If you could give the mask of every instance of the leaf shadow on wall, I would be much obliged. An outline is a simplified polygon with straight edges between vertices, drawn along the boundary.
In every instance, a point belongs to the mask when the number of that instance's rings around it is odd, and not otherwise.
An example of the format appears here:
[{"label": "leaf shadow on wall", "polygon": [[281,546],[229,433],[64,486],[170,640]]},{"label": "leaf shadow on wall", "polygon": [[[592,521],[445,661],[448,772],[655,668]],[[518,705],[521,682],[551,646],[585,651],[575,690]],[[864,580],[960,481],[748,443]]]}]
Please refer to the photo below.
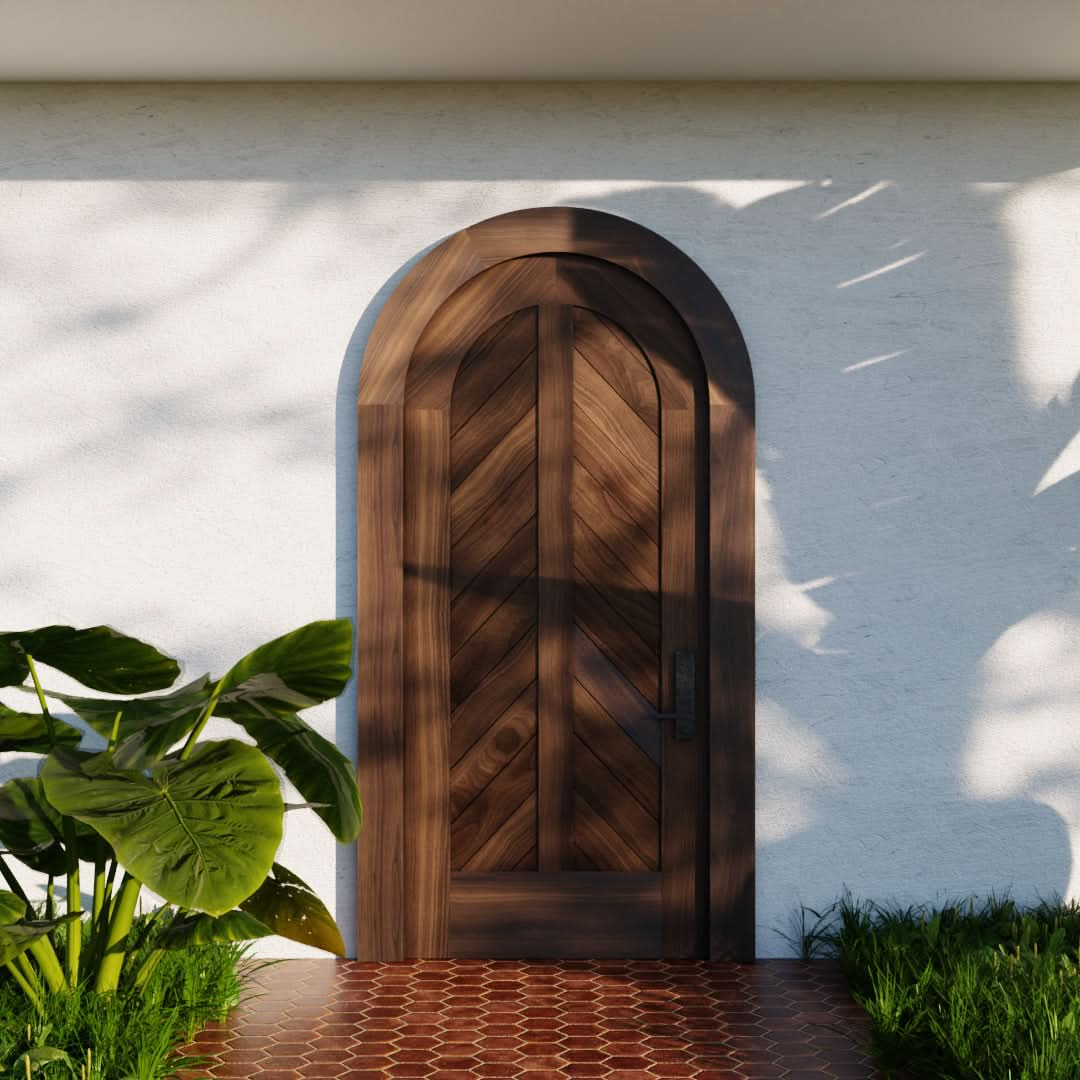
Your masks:
[{"label": "leaf shadow on wall", "polygon": [[[877,901],[915,903],[1009,891],[1022,901],[1066,892],[1073,864],[1070,824],[1028,789],[997,798],[974,798],[965,772],[981,661],[999,637],[1028,614],[1071,600],[1064,538],[1074,531],[1076,476],[1033,498],[1031,493],[1076,426],[1076,399],[1041,410],[1022,399],[1014,371],[1010,259],[996,195],[964,193],[964,212],[984,226],[944,234],[917,214],[924,236],[897,235],[904,200],[919,198],[918,178],[875,185],[803,183],[736,206],[696,185],[661,184],[562,201],[622,215],[666,235],[699,262],[725,296],[746,336],[757,383],[759,500],[758,513],[757,921],[759,955],[782,955],[793,912],[800,903],[823,908],[845,889]],[[355,390],[360,357],[374,318],[412,262],[383,286],[357,325],[342,369],[338,406],[339,506],[355,500]],[[355,612],[354,536],[339,513],[339,615]],[[355,700],[339,706],[339,745],[355,739]],[[963,309],[972,302],[990,316],[975,332]],[[1080,757],[1060,763],[1080,787]],[[986,269],[974,277],[954,273],[957,262]]]},{"label": "leaf shadow on wall", "polygon": [[[648,225],[652,217],[685,222],[689,236],[673,238],[706,269],[739,318],[755,371],[758,417],[758,951],[765,955],[787,951],[779,936],[800,901],[820,909],[846,888],[871,899],[909,904],[1008,891],[1023,901],[1067,892],[1078,826],[1038,799],[1038,780],[994,799],[972,797],[968,764],[982,660],[1002,634],[1031,613],[1072,602],[1066,537],[1075,537],[1076,474],[1033,500],[1036,482],[1076,426],[1078,401],[1033,409],[1016,387],[1011,320],[1012,268],[1001,227],[965,228],[955,242],[930,228],[902,244],[874,199],[905,200],[902,182],[862,198],[867,188],[835,184],[789,189],[733,211],[699,189],[651,187],[589,203]],[[1080,747],[1062,730],[1058,763],[1080,787]],[[993,198],[971,192],[966,210],[994,225],[1000,213]],[[956,309],[974,302],[995,320],[971,341],[971,325]],[[959,261],[1000,269],[967,282],[952,269]],[[808,263],[807,231],[813,237],[813,265]]]}]

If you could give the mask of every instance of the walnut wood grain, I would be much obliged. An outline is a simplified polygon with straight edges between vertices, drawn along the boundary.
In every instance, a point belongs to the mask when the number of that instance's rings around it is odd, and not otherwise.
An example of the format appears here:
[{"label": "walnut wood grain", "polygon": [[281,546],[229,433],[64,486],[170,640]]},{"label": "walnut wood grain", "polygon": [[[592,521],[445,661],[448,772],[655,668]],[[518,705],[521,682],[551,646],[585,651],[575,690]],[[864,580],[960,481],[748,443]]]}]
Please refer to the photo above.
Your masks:
[{"label": "walnut wood grain", "polygon": [[661,951],[659,874],[578,873],[546,873],[452,874],[450,889],[450,948],[454,956],[501,958],[613,958],[654,957]]},{"label": "walnut wood grain", "polygon": [[531,628],[503,657],[471,694],[456,706],[451,714],[450,761],[457,761],[494,721],[513,704],[536,678],[536,639],[535,628]]},{"label": "walnut wood grain", "polygon": [[446,912],[449,863],[449,774],[447,717],[450,711],[449,678],[448,500],[449,444],[448,416],[445,411],[419,410],[406,412],[404,500],[406,522],[404,550],[404,666],[409,675],[404,681],[404,805],[430,807],[429,813],[410,823],[404,859],[405,949],[409,955],[440,955],[446,949]]},{"label": "walnut wood grain", "polygon": [[[451,483],[456,489],[491,451],[505,439],[536,402],[536,355],[531,351],[475,410],[467,421],[459,426],[452,434],[452,456]],[[458,411],[458,395],[455,391],[452,418],[456,418]]]},{"label": "walnut wood grain", "polygon": [[[698,896],[708,902],[709,955],[743,960],[753,957],[753,384],[745,345],[729,309],[703,271],[673,245],[638,225],[595,211],[562,207],[513,212],[461,231],[419,261],[390,297],[371,332],[361,374],[359,401],[358,643],[359,745],[372,747],[381,760],[359,767],[368,814],[358,850],[361,909],[358,938],[362,957],[389,959],[409,954],[429,926],[426,956],[476,940],[455,932],[439,942],[437,926],[447,926],[448,908],[426,912],[410,893],[406,872],[394,883],[394,844],[404,844],[403,868],[414,862],[414,823],[446,812],[407,783],[418,764],[405,729],[410,686],[417,679],[410,660],[413,595],[401,583],[412,516],[403,510],[407,452],[405,411],[444,412],[443,433],[466,426],[449,415],[456,377],[469,394],[470,366],[462,360],[504,338],[500,359],[511,365],[508,334],[529,338],[526,312],[546,303],[579,307],[580,353],[652,431],[649,409],[632,398],[633,389],[647,385],[637,373],[627,383],[609,363],[619,352],[648,354],[663,410],[704,411],[709,422],[696,425],[692,454],[702,465],[697,530],[703,580],[699,641],[702,707],[709,729],[694,745],[700,765],[698,811],[708,795],[709,819],[698,831]],[[623,517],[620,485],[608,486],[596,440],[575,465],[573,508],[645,587],[656,592],[660,550],[668,589],[664,512],[659,513],[651,558],[638,559],[636,505]],[[468,915],[463,924],[483,932],[487,956],[495,939],[516,950],[503,931],[538,935],[561,955],[572,955],[566,910],[548,927],[541,925],[554,905],[511,915],[515,894],[501,883],[499,893],[481,888],[449,906]],[[671,906],[671,889],[651,874],[655,890],[649,956],[671,949],[671,933],[660,909]],[[597,908],[598,934],[623,932],[616,905]],[[420,483],[424,499],[450,500],[448,467],[439,483]],[[385,436],[366,437],[364,418],[381,409]],[[443,613],[431,652],[446,648],[449,597]],[[472,524],[498,509],[498,500],[476,504]],[[489,376],[476,384],[483,401],[498,389]],[[486,677],[519,663],[522,656],[508,654]],[[486,878],[536,878],[543,875],[506,870]],[[536,853],[525,849],[514,865],[535,865]],[[617,690],[619,680],[599,678],[600,690]],[[458,707],[482,700],[486,683]],[[394,795],[393,777],[405,772],[406,784]],[[492,690],[495,697],[511,692],[505,681]],[[513,533],[503,535],[487,557],[498,552]],[[663,418],[658,426],[665,443],[671,431]],[[589,342],[590,332],[604,341],[601,352]],[[666,626],[660,660],[668,666]],[[604,872],[599,879],[638,877]],[[698,933],[706,920],[703,907],[697,918]],[[448,700],[441,723],[450,727]],[[699,852],[707,838],[708,865]]]},{"label": "walnut wood grain", "polygon": [[618,325],[590,310],[578,307],[574,309],[574,328],[575,348],[638,415],[654,434],[659,434],[659,400],[656,379],[649,364],[635,343]]},{"label": "walnut wood grain", "polygon": [[448,661],[449,671],[450,702],[456,708],[477,689],[511,648],[535,626],[537,617],[537,581],[534,576],[523,581],[500,606],[458,649]]},{"label": "walnut wood grain", "polygon": [[574,461],[573,499],[575,512],[611,549],[617,551],[623,564],[644,590],[655,595],[659,588],[659,547],[637,524],[631,514],[619,505],[598,479],[591,474],[579,460]]},{"label": "walnut wood grain", "polygon": [[363,691],[358,700],[358,783],[368,815],[357,843],[356,893],[371,900],[370,917],[358,925],[357,953],[375,960],[393,960],[403,955],[404,859],[402,624],[403,479],[399,470],[404,423],[400,408],[371,404],[358,409],[359,442],[357,540],[359,551],[384,560],[383,573],[362,580],[358,592],[357,636],[358,670]]},{"label": "walnut wood grain", "polygon": [[[454,436],[490,398],[535,350],[536,338],[536,308],[527,308],[515,312],[489,327],[469,348],[455,376],[451,399],[451,432]],[[496,357],[496,368],[492,370],[492,357]]]},{"label": "walnut wood grain", "polygon": [[573,809],[572,848],[575,869],[589,869],[623,873],[647,871],[653,869],[594,808],[580,793],[575,791]]},{"label": "walnut wood grain", "polygon": [[535,793],[530,793],[522,804],[515,809],[502,823],[497,826],[484,842],[460,869],[478,873],[489,872],[493,870],[520,870],[526,861],[530,861],[529,869],[535,869],[535,846],[537,827],[537,802]]},{"label": "walnut wood grain", "polygon": [[693,408],[695,395],[692,380],[701,367],[698,350],[686,326],[666,300],[655,289],[638,277],[619,268],[606,266],[593,260],[570,255],[559,259],[557,293],[560,299],[588,309],[619,327],[623,338],[646,356],[657,383],[660,398],[666,408]]},{"label": "walnut wood grain", "polygon": [[[606,764],[597,757],[586,743],[575,736],[573,757],[574,767],[574,795],[580,795],[606,821],[625,846],[636,854],[641,861],[641,868],[648,870],[659,869],[660,841],[658,823],[638,802]],[[611,870],[619,857],[614,851],[611,857],[598,864],[600,869]]]},{"label": "walnut wood grain", "polygon": [[[574,561],[575,575],[600,593],[615,611],[654,653],[659,645],[660,617],[659,599],[655,593],[644,588],[631,573],[622,560],[578,514],[574,517]],[[603,522],[596,522],[599,528],[603,528]]]},{"label": "walnut wood grain", "polygon": [[622,448],[585,413],[575,408],[574,415],[574,455],[605,492],[606,500],[617,505],[623,513],[656,544],[659,538],[659,512],[655,469],[651,474],[644,473],[630,465],[623,453]]},{"label": "walnut wood grain", "polygon": [[452,602],[450,615],[451,655],[457,652],[481,626],[524,581],[535,575],[537,554],[536,533],[536,519],[534,515],[521,527],[474,577],[468,589],[459,589]]},{"label": "walnut wood grain", "polygon": [[534,461],[536,454],[536,411],[531,407],[511,429],[473,469],[452,492],[450,503],[453,526],[452,540],[455,545],[478,523],[486,522],[492,508],[511,496],[511,486]]},{"label": "walnut wood grain", "polygon": [[657,654],[613,608],[605,595],[578,577],[574,583],[575,622],[605,656],[620,676],[634,687],[654,709],[659,699],[660,674]]},{"label": "walnut wood grain", "polygon": [[[664,711],[675,711],[673,657],[676,649],[699,653],[699,638],[703,623],[700,599],[706,588],[702,566],[699,562],[699,537],[704,531],[704,514],[698,480],[698,455],[694,453],[696,431],[694,410],[662,409],[662,519],[664,542],[662,548],[662,642],[660,650]],[[686,821],[703,822],[703,764],[707,759],[707,720],[701,706],[705,699],[703,677],[697,695],[696,738],[692,741],[676,740],[672,721],[664,727],[664,744],[662,845],[664,853],[664,946],[666,955],[685,957],[699,956],[704,947],[705,920],[698,915],[704,905],[702,828],[686,828]]]},{"label": "walnut wood grain", "polygon": [[655,707],[640,694],[624,677],[584,631],[579,628],[574,633],[574,675],[583,687],[605,710],[648,757],[658,765],[661,760],[661,731],[655,719]]},{"label": "walnut wood grain", "polygon": [[710,726],[711,768],[709,833],[711,873],[709,879],[711,922],[710,957],[745,961],[753,958],[754,866],[754,543],[753,520],[754,482],[754,438],[752,418],[745,409],[723,406],[710,407],[710,451],[712,476],[722,471],[728,476],[710,498],[709,640],[725,645],[710,652],[711,722]]},{"label": "walnut wood grain", "polygon": [[538,401],[538,703],[538,865],[541,872],[562,870],[570,865],[569,846],[572,812],[572,640],[574,609],[573,514],[570,496],[573,473],[574,414],[573,315],[568,307],[545,304],[539,308],[538,354],[539,358]]},{"label": "walnut wood grain", "polygon": [[455,819],[462,811],[514,757],[524,744],[536,735],[536,688],[533,682],[507,710],[494,720],[486,730],[452,765],[450,776],[450,810],[451,820]]},{"label": "walnut wood grain", "polygon": [[516,532],[526,526],[536,513],[536,472],[534,460],[528,464],[486,503],[480,508],[486,511],[482,516],[479,509],[471,521],[471,526],[467,531],[451,507],[451,594],[455,598],[483,569]]},{"label": "walnut wood grain", "polygon": [[575,732],[599,758],[611,768],[630,792],[651,816],[658,819],[660,815],[660,772],[657,766],[576,679],[574,693],[574,722]]},{"label": "walnut wood grain", "polygon": [[[450,845],[453,869],[460,869],[473,858],[481,848],[536,788],[536,739],[530,739],[456,817],[450,826]],[[491,864],[472,868],[487,870],[496,870],[505,868],[494,858]],[[506,869],[510,869],[523,852],[518,852],[514,859],[507,862]]]},{"label": "walnut wood grain", "polygon": [[[555,266],[542,258],[494,266],[469,282],[469,288],[449,297],[426,326],[416,343],[405,388],[407,406],[411,408],[441,408],[451,398],[458,372],[469,354],[489,327],[532,306],[549,291],[548,284],[554,280]],[[511,353],[500,360],[508,365],[519,359]]]},{"label": "walnut wood grain", "polygon": [[450,552],[450,595],[457,599],[462,590],[482,572],[519,530],[526,528],[537,512],[536,464],[530,462],[492,501],[486,515],[476,520],[468,531],[454,539],[454,528],[457,520],[451,507],[450,536],[454,542]]},{"label": "walnut wood grain", "polygon": [[672,243],[643,226],[611,214],[582,208],[559,206],[520,210],[490,218],[453,235],[418,262],[408,273],[383,307],[369,338],[361,374],[359,404],[402,405],[417,342],[437,311],[469,281],[489,269],[542,253],[571,253],[621,270],[642,280],[672,305],[686,325],[698,349],[707,376],[709,405],[733,405],[753,421],[753,377],[745,345],[733,314],[713,283],[697,264]]},{"label": "walnut wood grain", "polygon": [[617,447],[626,468],[642,478],[654,494],[659,486],[659,460],[657,435],[637,413],[611,386],[579,351],[575,351],[574,366],[574,408],[590,420]]}]

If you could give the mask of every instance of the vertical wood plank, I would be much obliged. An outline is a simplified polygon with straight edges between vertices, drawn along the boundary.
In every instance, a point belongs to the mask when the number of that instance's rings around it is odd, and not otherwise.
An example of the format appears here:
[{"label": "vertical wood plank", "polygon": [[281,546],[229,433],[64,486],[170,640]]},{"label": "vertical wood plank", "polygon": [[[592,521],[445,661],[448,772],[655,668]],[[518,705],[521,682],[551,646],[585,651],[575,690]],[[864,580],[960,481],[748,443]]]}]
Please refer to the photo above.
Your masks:
[{"label": "vertical wood plank", "polygon": [[402,519],[403,499],[401,465],[403,414],[399,405],[365,405],[358,408],[358,494],[357,523],[358,607],[357,613],[358,753],[357,777],[365,811],[365,822],[357,842],[357,956],[367,960],[389,961],[403,959],[403,871],[402,588]]},{"label": "vertical wood plank", "polygon": [[563,305],[543,304],[539,307],[538,336],[538,759],[538,867],[541,872],[571,869],[570,836],[572,816],[573,608],[574,598],[572,485],[573,479],[573,336],[572,309]]},{"label": "vertical wood plank", "polygon": [[[699,664],[706,662],[699,650],[698,631],[700,605],[704,595],[699,590],[696,549],[699,509],[696,478],[698,451],[696,444],[693,409],[663,409],[661,416],[661,685],[663,689],[662,712],[674,711],[673,651],[681,648],[697,652]],[[704,722],[699,714],[696,739],[687,742],[674,739],[674,721],[664,721],[661,824],[663,935],[664,956],[690,958],[699,954],[697,887],[699,860],[697,823],[704,813],[700,783],[701,764],[705,743]]]},{"label": "vertical wood plank", "polygon": [[733,404],[714,404],[710,409],[710,687],[711,703],[710,863],[710,958],[718,960],[751,961],[754,957],[755,756],[754,751],[755,658],[754,631],[754,432],[752,412]]},{"label": "vertical wood plank", "polygon": [[409,808],[404,867],[405,955],[409,958],[446,956],[449,876],[449,742],[450,708],[449,571],[450,421],[448,409],[409,409],[405,415],[405,443],[404,640],[406,677],[404,683],[405,744],[404,765],[405,805]]}]

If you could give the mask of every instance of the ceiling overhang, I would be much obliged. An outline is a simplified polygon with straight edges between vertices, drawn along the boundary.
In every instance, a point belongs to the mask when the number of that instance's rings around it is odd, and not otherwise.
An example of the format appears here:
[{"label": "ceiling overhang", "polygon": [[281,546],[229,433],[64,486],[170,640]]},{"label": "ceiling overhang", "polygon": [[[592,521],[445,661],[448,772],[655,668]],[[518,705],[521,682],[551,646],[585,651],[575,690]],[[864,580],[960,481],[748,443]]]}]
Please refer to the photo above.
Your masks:
[{"label": "ceiling overhang", "polygon": [[4,31],[0,38],[0,80],[212,81],[229,80],[611,80],[1069,81],[1080,79],[1080,3],[1072,0],[502,0],[21,0],[4,5]]}]

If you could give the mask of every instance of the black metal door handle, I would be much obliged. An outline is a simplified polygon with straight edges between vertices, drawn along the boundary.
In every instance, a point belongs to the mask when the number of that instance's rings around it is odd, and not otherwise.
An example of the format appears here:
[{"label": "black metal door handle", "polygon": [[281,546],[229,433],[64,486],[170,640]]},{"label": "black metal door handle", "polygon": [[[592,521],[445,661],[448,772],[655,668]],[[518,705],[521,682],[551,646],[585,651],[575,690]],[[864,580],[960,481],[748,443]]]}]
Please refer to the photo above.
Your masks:
[{"label": "black metal door handle", "polygon": [[675,739],[682,741],[692,740],[696,732],[696,669],[694,652],[687,650],[676,650],[673,655],[675,692],[675,711],[671,713],[656,713],[656,719],[661,720],[673,719],[675,723]]}]

